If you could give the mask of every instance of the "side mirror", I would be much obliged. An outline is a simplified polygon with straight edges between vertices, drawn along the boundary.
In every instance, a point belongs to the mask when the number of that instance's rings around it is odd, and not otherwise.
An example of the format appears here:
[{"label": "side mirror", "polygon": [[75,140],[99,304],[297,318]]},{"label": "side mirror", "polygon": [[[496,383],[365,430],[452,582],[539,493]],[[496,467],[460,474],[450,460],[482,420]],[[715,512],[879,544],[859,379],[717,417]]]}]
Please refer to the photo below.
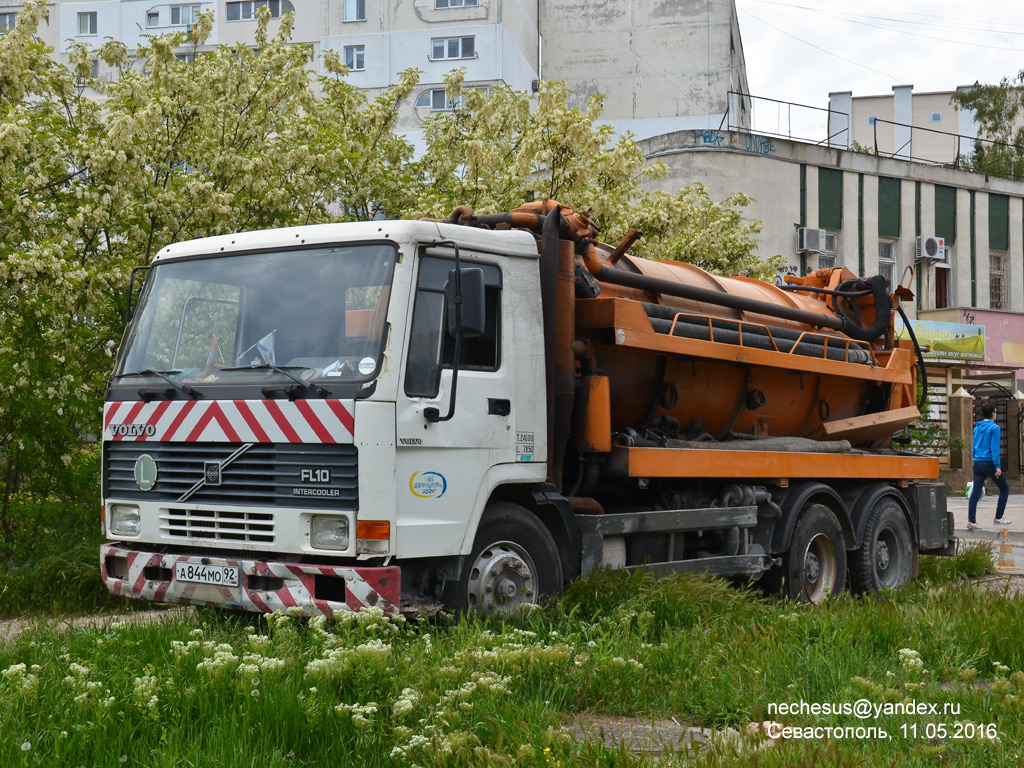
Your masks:
[{"label": "side mirror", "polygon": [[[462,338],[474,338],[484,335],[486,328],[486,307],[484,273],[481,268],[464,268],[458,271],[453,269],[449,273],[446,286],[447,330],[449,335],[455,337],[460,330]],[[461,305],[461,330],[456,310]],[[457,286],[461,282],[461,297],[458,296]]]}]

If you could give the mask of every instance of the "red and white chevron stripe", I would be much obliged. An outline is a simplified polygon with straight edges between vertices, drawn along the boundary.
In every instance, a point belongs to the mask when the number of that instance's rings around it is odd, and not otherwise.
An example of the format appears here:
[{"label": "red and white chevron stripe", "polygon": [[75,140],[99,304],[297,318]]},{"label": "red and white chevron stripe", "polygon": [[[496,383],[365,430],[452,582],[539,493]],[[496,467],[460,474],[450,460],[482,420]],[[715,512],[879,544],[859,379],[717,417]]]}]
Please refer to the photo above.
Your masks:
[{"label": "red and white chevron stripe", "polygon": [[[249,560],[214,559],[134,551],[117,545],[104,544],[100,547],[101,575],[109,591],[120,596],[157,602],[224,606],[259,613],[288,612],[296,610],[304,616],[324,615],[331,617],[343,612],[376,606],[391,614],[399,609],[401,595],[401,572],[398,566],[376,567],[365,566],[348,567]],[[242,584],[235,588],[147,578],[147,571],[173,573],[176,562],[239,566],[242,576]],[[325,576],[344,580],[344,601],[316,598],[316,576]],[[248,579],[253,576],[279,578],[283,585],[277,590],[254,590],[248,587]],[[124,558],[127,572],[121,579],[109,572],[107,563],[116,558]]]},{"label": "red and white chevron stripe", "polygon": [[116,441],[342,444],[352,443],[354,438],[354,400],[315,399],[288,401],[267,399],[263,400],[167,400],[146,403],[141,401],[107,402],[104,408],[104,439]]}]

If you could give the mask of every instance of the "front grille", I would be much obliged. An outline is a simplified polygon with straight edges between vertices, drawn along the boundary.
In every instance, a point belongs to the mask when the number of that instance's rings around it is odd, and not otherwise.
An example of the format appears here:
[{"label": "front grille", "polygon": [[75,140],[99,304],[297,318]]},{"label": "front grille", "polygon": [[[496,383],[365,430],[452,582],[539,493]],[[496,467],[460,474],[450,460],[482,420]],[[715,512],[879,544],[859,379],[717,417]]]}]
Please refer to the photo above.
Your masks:
[{"label": "front grille", "polygon": [[162,533],[172,537],[225,541],[274,543],[274,519],[272,514],[235,511],[171,508],[163,511],[160,517]]},{"label": "front grille", "polygon": [[[204,484],[189,495],[211,467],[219,465],[243,447],[239,444],[219,443],[160,443],[119,441],[104,443],[105,491],[107,497],[145,501],[175,502],[199,505],[245,505],[358,509],[358,458],[355,446],[330,444],[252,444],[231,463],[220,468],[219,484]],[[157,469],[156,483],[149,491],[142,491],[135,480],[135,463],[144,453],[154,458]]]}]

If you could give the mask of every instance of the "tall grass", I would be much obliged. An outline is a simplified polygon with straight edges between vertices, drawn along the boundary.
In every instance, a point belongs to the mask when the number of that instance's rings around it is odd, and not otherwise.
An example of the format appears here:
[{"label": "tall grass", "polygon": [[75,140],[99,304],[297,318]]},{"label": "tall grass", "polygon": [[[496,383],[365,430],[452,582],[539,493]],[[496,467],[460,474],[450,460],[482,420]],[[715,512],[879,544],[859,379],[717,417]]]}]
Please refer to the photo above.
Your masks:
[{"label": "tall grass", "polygon": [[[676,755],[637,754],[569,737],[565,724],[590,715],[678,722],[743,732],[763,719],[798,725],[882,727],[891,739],[792,739],[771,744],[757,738],[717,739],[715,748],[695,761],[699,766],[884,765],[1018,765],[1024,752],[1024,613],[1017,598],[958,582],[917,583],[905,591],[866,598],[841,595],[824,606],[800,606],[735,589],[721,582],[679,577],[656,580],[645,574],[605,573],[577,582],[556,604],[507,622],[443,619],[413,623],[367,611],[335,623],[210,612],[177,615],[159,627],[116,622],[101,630],[60,631],[39,627],[0,648],[0,765],[291,766],[617,766],[677,764]],[[862,698],[878,704],[912,699],[927,704],[960,705],[957,717],[884,715],[863,720],[841,715],[770,715],[772,704],[852,702]],[[954,722],[993,724],[999,738],[952,739]],[[948,724],[947,737],[926,738],[928,725]]]},{"label": "tall grass", "polygon": [[130,602],[110,595],[102,583],[99,567],[99,546],[103,539],[100,530],[98,501],[91,505],[86,501],[72,501],[18,497],[13,507],[11,533],[0,537],[0,618],[18,617],[28,614],[85,614],[112,607],[133,608]]}]

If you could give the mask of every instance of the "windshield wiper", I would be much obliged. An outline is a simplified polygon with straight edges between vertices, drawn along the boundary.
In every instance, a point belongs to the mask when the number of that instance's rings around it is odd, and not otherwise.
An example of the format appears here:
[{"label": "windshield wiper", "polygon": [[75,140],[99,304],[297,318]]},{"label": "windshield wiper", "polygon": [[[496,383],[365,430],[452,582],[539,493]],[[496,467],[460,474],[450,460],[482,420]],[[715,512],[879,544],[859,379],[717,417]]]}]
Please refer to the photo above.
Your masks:
[{"label": "windshield wiper", "polygon": [[[202,395],[192,387],[182,383],[172,378],[166,374],[181,373],[180,369],[174,369],[165,371],[161,371],[150,368],[118,375],[114,378],[122,378],[131,376],[152,375],[157,376],[173,386],[176,389],[193,398],[198,399]],[[145,398],[145,394],[153,394],[146,390],[140,389],[139,394]]]},{"label": "windshield wiper", "polygon": [[[271,370],[285,376],[300,385],[308,391],[322,398],[327,398],[330,394],[328,391],[311,381],[304,380],[290,372],[287,368],[306,370],[311,370],[309,366],[290,366],[284,367],[271,363],[264,362],[251,365],[217,368],[221,371],[254,370]],[[263,395],[267,395],[266,390]]]}]

